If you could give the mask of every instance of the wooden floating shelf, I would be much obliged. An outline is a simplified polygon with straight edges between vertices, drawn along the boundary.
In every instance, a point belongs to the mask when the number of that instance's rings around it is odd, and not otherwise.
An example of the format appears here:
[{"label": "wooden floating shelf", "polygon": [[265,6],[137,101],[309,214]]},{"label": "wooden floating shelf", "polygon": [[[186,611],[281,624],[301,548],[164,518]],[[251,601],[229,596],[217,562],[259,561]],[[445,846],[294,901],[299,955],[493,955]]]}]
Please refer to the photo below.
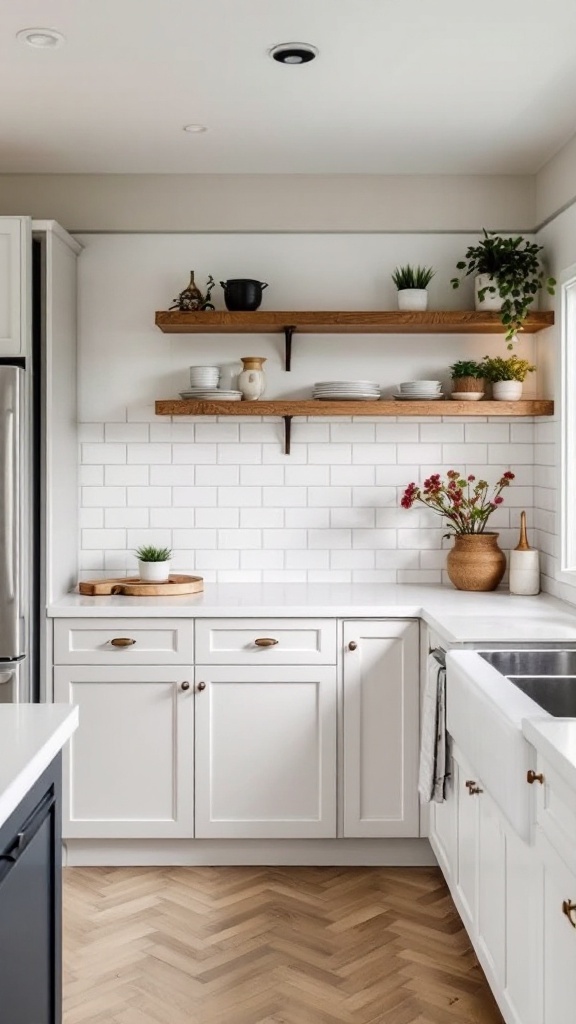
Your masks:
[{"label": "wooden floating shelf", "polygon": [[294,416],[324,416],[329,417],[346,416],[363,417],[441,416],[520,417],[549,416],[554,414],[554,401],[545,399],[529,399],[512,402],[500,401],[484,401],[472,402],[447,400],[406,402],[385,400],[364,402],[354,401],[287,400],[243,402],[196,401],[176,399],[156,400],[155,409],[156,415],[185,416],[276,416],[284,418],[285,432],[285,453],[290,454],[291,421]]}]

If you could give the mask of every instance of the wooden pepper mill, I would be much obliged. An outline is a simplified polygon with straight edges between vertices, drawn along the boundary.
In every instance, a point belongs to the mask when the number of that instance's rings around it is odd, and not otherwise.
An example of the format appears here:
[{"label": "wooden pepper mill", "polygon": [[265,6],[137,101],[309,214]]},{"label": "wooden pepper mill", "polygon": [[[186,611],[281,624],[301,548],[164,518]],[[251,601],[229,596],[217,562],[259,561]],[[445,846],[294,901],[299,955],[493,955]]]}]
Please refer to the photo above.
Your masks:
[{"label": "wooden pepper mill", "polygon": [[539,553],[536,549],[531,548],[528,542],[526,526],[526,514],[524,510],[521,514],[520,537],[516,548],[510,552],[510,562],[509,585],[510,593],[522,596],[532,596],[538,594],[540,589]]}]

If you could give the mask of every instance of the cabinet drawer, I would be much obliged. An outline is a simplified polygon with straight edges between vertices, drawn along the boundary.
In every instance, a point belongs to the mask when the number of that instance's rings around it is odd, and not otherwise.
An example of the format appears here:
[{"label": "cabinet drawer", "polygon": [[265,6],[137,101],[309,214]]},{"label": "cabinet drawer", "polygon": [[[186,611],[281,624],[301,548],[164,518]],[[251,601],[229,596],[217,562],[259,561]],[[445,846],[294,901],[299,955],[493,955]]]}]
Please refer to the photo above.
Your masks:
[{"label": "cabinet drawer", "polygon": [[[329,619],[322,620],[306,619],[236,619],[196,620],[196,662],[204,664],[257,664],[262,666],[276,664],[334,664],[336,660],[336,621]],[[259,643],[259,641],[272,641],[269,643]]]},{"label": "cabinet drawer", "polygon": [[[56,664],[125,665],[134,664],[184,664],[191,665],[193,660],[193,620],[171,619],[94,619],[86,620],[80,619],[56,619],[54,625],[54,660]],[[133,643],[119,644],[113,641],[134,641]]]},{"label": "cabinet drawer", "polygon": [[536,822],[551,845],[568,863],[574,864],[574,851],[576,847],[576,794],[543,757],[537,756],[537,772],[542,774],[544,779],[543,784],[536,781],[533,785],[536,791]]}]

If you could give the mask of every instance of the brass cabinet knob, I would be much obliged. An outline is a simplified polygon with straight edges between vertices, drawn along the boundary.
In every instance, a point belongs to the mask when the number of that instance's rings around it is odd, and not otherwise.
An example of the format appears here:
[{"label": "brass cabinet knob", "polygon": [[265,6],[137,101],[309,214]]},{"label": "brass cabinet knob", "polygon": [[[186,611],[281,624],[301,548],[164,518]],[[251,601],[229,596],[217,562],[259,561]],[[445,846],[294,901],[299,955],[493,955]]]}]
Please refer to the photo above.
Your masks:
[{"label": "brass cabinet knob", "polygon": [[206,683],[204,682],[199,682],[197,686],[197,691],[201,692],[205,690],[206,688]]},{"label": "brass cabinet knob", "polygon": [[182,691],[186,691],[190,689],[190,683],[187,681],[183,681],[185,682],[182,682],[180,687]]},{"label": "brass cabinet knob", "polygon": [[122,637],[118,637],[110,640],[110,644],[113,646],[122,648],[131,646],[136,644],[136,640],[131,638]]},{"label": "brass cabinet knob", "polygon": [[272,638],[258,638],[254,640],[254,644],[259,647],[266,648],[274,646],[280,642],[276,639]]},{"label": "brass cabinet knob", "polygon": [[468,789],[469,795],[477,795],[483,792],[482,788],[478,786],[475,780],[467,780],[465,784],[467,789]]},{"label": "brass cabinet knob", "polygon": [[574,903],[569,900],[564,900],[562,904],[562,912],[568,919],[573,928],[576,928],[576,920],[572,917],[572,913],[576,910],[576,903]]},{"label": "brass cabinet knob", "polygon": [[357,642],[353,641],[350,641],[348,645],[348,649],[351,651],[355,651],[356,650],[358,646]]},{"label": "brass cabinet knob", "polygon": [[532,784],[535,782],[539,782],[540,784],[544,784],[544,777],[543,773],[537,773],[532,770],[527,770],[527,780],[528,784]]}]

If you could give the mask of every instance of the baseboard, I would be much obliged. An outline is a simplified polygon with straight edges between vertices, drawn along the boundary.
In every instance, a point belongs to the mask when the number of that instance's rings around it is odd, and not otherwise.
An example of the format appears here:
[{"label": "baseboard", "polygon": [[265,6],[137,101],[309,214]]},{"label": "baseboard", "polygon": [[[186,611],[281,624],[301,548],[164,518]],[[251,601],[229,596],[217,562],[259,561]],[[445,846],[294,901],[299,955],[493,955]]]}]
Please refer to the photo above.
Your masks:
[{"label": "baseboard", "polygon": [[79,840],[65,840],[63,847],[63,862],[65,866],[218,866],[230,865],[348,866],[435,866],[437,862],[427,839],[339,839],[335,840]]}]

